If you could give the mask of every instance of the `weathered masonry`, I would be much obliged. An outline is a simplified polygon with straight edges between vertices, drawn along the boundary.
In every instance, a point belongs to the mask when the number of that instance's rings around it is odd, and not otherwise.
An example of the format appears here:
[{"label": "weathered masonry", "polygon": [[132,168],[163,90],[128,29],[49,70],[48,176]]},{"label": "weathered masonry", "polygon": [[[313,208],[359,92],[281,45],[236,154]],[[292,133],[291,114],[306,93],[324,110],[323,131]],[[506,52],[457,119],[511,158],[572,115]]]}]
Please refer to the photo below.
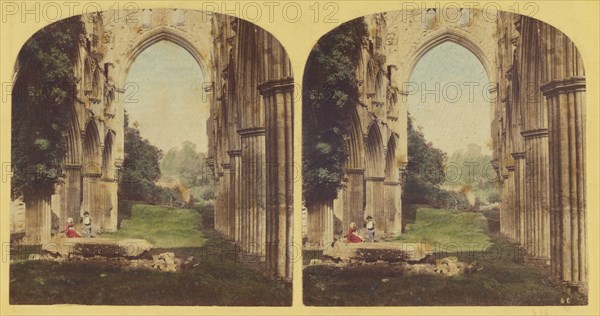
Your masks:
[{"label": "weathered masonry", "polygon": [[501,232],[521,244],[526,251],[526,259],[536,265],[549,268],[555,278],[577,288],[587,287],[585,128],[585,100],[586,83],[582,58],[574,44],[566,35],[546,23],[524,16],[506,13],[500,13],[497,26],[497,66],[498,98],[492,127],[495,149],[494,164],[503,184],[503,195],[501,211]]},{"label": "weathered masonry", "polygon": [[[25,206],[23,223],[12,227],[24,227],[28,242],[43,243],[50,239],[53,231],[62,229],[51,223],[64,223],[68,217],[78,218],[86,210],[95,220],[95,227],[101,231],[113,231],[117,229],[118,207],[117,195],[119,174],[124,156],[124,105],[128,100],[126,78],[131,65],[142,51],[158,41],[167,40],[179,45],[190,53],[198,63],[206,78],[212,78],[203,88],[211,104],[207,132],[209,139],[209,154],[215,176],[215,229],[239,243],[243,251],[259,255],[265,262],[266,269],[276,276],[291,279],[291,273],[293,140],[292,136],[293,106],[293,75],[286,52],[275,38],[257,26],[234,17],[191,10],[171,9],[144,9],[137,11],[106,11],[80,16],[85,25],[86,34],[82,41],[79,60],[73,72],[80,80],[76,91],[77,101],[73,106],[67,137],[68,153],[64,160],[64,178],[55,195],[42,198]],[[21,75],[17,64],[14,78]]]},{"label": "weathered masonry", "polygon": [[555,279],[584,290],[587,283],[585,148],[585,74],[581,57],[575,46],[565,34],[545,23],[525,16],[501,12],[494,16],[478,10],[449,8],[388,12],[364,17],[370,33],[363,50],[363,59],[357,67],[361,96],[351,123],[352,133],[348,135],[349,159],[346,168],[347,185],[336,200],[318,205],[307,205],[307,241],[313,245],[325,245],[342,235],[350,222],[361,222],[370,214],[378,224],[377,231],[392,235],[401,233],[403,176],[407,163],[407,118],[406,95],[416,92],[409,82],[417,62],[433,47],[448,41],[461,45],[471,51],[481,62],[491,83],[485,90],[494,114],[491,121],[494,156],[492,163],[502,184],[501,232],[516,241],[526,252],[526,260],[544,270],[550,270]]}]

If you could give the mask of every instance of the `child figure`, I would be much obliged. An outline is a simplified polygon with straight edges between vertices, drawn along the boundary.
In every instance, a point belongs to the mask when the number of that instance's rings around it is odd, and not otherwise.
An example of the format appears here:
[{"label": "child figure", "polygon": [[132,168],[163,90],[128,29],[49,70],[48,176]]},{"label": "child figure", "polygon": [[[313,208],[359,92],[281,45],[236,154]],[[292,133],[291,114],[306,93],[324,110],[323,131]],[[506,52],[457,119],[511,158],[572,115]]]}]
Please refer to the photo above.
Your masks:
[{"label": "child figure", "polygon": [[370,215],[365,219],[367,220],[366,227],[366,234],[367,238],[370,242],[374,242],[375,230],[375,225],[373,220],[371,216]]},{"label": "child figure", "polygon": [[88,238],[92,238],[92,220],[89,214],[89,212],[85,211],[84,214],[83,222],[85,229],[85,234]]},{"label": "child figure", "polygon": [[68,218],[67,221],[66,225],[65,234],[67,238],[78,238],[82,237],[73,229],[74,224],[73,222],[73,218]]}]

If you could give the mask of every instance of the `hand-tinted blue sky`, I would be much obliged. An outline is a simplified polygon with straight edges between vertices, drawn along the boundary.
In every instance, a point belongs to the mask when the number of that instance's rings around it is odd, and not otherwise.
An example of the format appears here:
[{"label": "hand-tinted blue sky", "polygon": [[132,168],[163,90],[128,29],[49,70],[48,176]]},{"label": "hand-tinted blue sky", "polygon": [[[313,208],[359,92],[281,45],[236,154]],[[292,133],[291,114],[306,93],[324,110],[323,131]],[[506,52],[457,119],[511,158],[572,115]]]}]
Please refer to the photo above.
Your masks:
[{"label": "hand-tinted blue sky", "polygon": [[491,154],[491,116],[492,112],[487,92],[489,80],[482,64],[468,49],[451,42],[446,42],[433,48],[418,62],[413,72],[411,80],[411,89],[418,88],[417,92],[408,94],[408,109],[415,122],[416,126],[421,126],[426,139],[450,155],[456,151],[466,149],[469,144],[474,143],[482,147],[484,154]]},{"label": "hand-tinted blue sky", "polygon": [[[169,41],[160,41],[143,51],[132,64],[127,80],[129,84],[127,94],[130,99],[137,99],[138,103],[125,102],[125,108],[129,114],[130,123],[138,122],[141,135],[146,138],[153,144],[165,152],[174,147],[179,146],[185,141],[190,141],[197,145],[198,151],[207,152],[208,140],[206,129],[206,122],[209,116],[209,106],[203,93],[204,74],[196,61],[185,49]],[[132,83],[139,87],[138,91],[133,94],[133,88]]]}]

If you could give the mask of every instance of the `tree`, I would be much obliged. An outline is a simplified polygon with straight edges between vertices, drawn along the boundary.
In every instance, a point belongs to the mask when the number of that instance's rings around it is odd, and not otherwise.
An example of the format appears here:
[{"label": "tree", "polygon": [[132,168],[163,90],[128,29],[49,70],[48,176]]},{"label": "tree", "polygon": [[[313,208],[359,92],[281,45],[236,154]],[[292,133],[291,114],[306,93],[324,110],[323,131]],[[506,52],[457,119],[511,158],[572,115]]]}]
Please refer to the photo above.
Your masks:
[{"label": "tree", "polygon": [[408,119],[408,155],[407,178],[404,193],[404,201],[407,203],[428,203],[442,197],[443,193],[439,186],[445,181],[445,164],[447,157],[445,153],[439,149],[434,147],[431,142],[427,142],[421,130],[415,127],[412,119],[409,114]]},{"label": "tree", "polygon": [[151,202],[157,202],[161,199],[159,197],[163,195],[156,183],[161,177],[159,162],[162,156],[162,151],[141,136],[139,131],[135,125],[130,127],[127,113],[125,114],[124,135],[125,156],[123,164],[122,175],[120,181],[119,190],[120,197],[129,200],[141,200]]},{"label": "tree", "polygon": [[351,109],[359,102],[358,81],[356,77],[356,71],[360,58],[362,45],[367,35],[367,27],[362,17],[345,23],[321,38],[314,48],[309,57],[304,75],[303,90],[303,194],[307,203],[329,201],[336,198],[339,190],[343,188],[344,168],[348,155],[348,149],[344,138],[348,135]]},{"label": "tree", "polygon": [[11,155],[12,163],[11,198],[23,197],[26,203],[30,198],[47,197],[55,193],[55,188],[63,174],[63,162],[67,148],[65,136],[67,125],[75,102],[76,80],[73,70],[77,61],[82,36],[84,32],[84,25],[79,17],[72,17],[47,26],[35,34],[25,43],[18,56],[18,75],[12,95],[12,147]]}]

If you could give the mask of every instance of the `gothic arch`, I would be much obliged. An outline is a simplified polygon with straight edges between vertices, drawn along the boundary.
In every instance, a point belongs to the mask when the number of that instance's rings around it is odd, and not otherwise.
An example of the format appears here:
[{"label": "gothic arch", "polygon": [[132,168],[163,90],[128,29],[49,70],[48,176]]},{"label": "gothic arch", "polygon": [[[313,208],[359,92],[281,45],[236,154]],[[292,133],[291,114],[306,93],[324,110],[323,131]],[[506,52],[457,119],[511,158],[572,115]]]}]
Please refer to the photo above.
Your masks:
[{"label": "gothic arch", "polygon": [[105,136],[103,152],[102,159],[102,177],[105,179],[114,179],[115,175],[114,171],[113,156],[113,150],[114,138],[116,134],[113,130],[108,130]]},{"label": "gothic arch", "polygon": [[387,93],[387,81],[386,76],[383,70],[381,67],[377,67],[376,77],[375,80],[375,100],[378,102],[382,102],[386,101]]},{"label": "gothic arch", "polygon": [[119,83],[124,83],[130,68],[137,56],[147,48],[160,41],[165,40],[172,42],[187,50],[197,62],[201,69],[202,73],[208,76],[210,73],[207,61],[208,57],[202,54],[197,46],[194,45],[194,40],[189,37],[186,33],[170,27],[164,26],[158,26],[142,34],[129,49],[123,53],[124,59],[121,65],[119,74],[117,78]]},{"label": "gothic arch", "polygon": [[378,72],[377,70],[377,66],[375,60],[371,58],[369,58],[366,65],[365,91],[367,95],[367,99],[368,98],[376,94],[376,84]]},{"label": "gothic arch", "polygon": [[91,119],[86,125],[83,142],[83,174],[89,174],[96,175],[101,173],[101,167],[99,159],[100,159],[101,149],[100,137],[97,125],[94,119]]},{"label": "gothic arch", "polygon": [[384,151],[383,138],[379,123],[374,119],[369,126],[367,135],[366,140],[366,160],[365,164],[366,168],[366,177],[384,177]]},{"label": "gothic arch", "polygon": [[347,143],[349,151],[349,155],[348,160],[346,164],[347,168],[356,169],[360,169],[364,168],[365,164],[364,157],[364,146],[363,142],[361,121],[358,113],[355,106],[354,108],[353,106],[350,125],[350,133],[348,137]]},{"label": "gothic arch", "polygon": [[398,134],[394,133],[391,133],[389,138],[388,138],[386,155],[385,164],[385,176],[387,182],[398,181],[398,172],[399,166],[398,166],[396,153]]},{"label": "gothic arch", "polygon": [[81,145],[82,144],[81,139],[80,126],[78,120],[77,113],[73,105],[69,113],[67,133],[66,134],[66,150],[65,163],[68,165],[75,165],[81,163],[81,154],[82,150]]},{"label": "gothic arch", "polygon": [[416,66],[423,56],[424,56],[432,49],[445,42],[452,42],[467,49],[476,56],[483,66],[486,72],[487,77],[491,80],[496,77],[495,74],[495,69],[492,64],[494,60],[494,56],[490,56],[477,44],[478,40],[468,32],[462,31],[458,29],[441,28],[440,30],[433,32],[425,39],[421,43],[408,58],[404,72],[399,72],[400,74],[399,83],[405,83],[409,82]]},{"label": "gothic arch", "polygon": [[93,102],[98,102],[102,101],[100,99],[102,95],[102,88],[104,87],[103,82],[103,78],[100,67],[95,63],[93,63],[93,72],[91,96],[95,101]]},{"label": "gothic arch", "polygon": [[86,56],[83,62],[84,64],[84,68],[83,76],[82,81],[83,79],[83,85],[82,85],[84,93],[84,95],[88,95],[91,94],[93,88],[94,74],[94,65],[91,59],[91,57],[87,56]]}]

